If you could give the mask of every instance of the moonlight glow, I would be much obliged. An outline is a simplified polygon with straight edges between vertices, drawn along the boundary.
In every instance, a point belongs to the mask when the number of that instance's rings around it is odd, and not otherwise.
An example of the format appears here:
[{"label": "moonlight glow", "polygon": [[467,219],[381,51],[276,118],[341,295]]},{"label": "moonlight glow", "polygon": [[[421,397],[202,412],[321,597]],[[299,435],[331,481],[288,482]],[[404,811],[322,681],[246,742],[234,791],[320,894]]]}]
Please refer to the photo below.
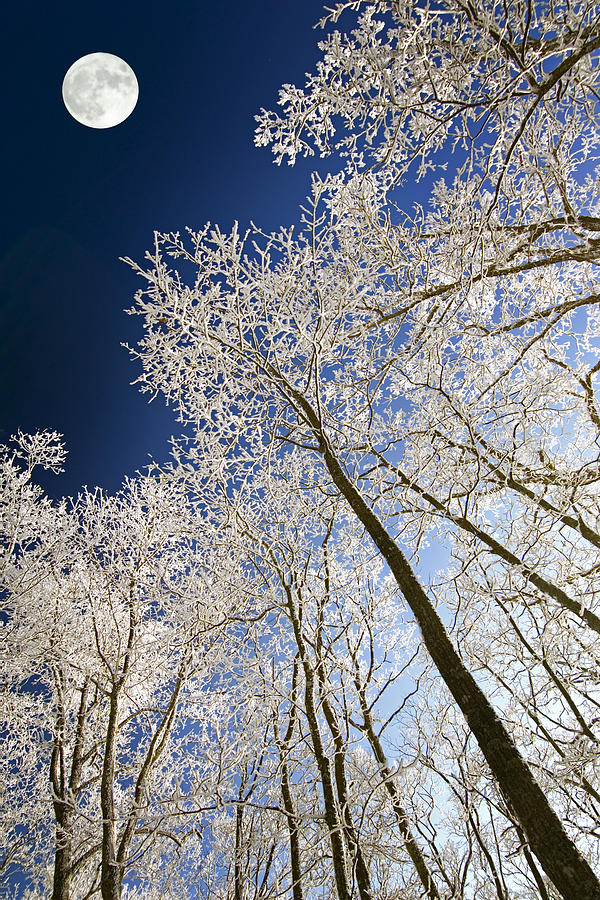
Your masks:
[{"label": "moonlight glow", "polygon": [[110,128],[122,122],[131,114],[137,102],[139,92],[137,79],[131,67],[123,60],[115,55],[103,52],[97,52],[81,57],[68,70],[63,81],[62,92],[63,100],[68,111],[80,123],[93,128]]}]

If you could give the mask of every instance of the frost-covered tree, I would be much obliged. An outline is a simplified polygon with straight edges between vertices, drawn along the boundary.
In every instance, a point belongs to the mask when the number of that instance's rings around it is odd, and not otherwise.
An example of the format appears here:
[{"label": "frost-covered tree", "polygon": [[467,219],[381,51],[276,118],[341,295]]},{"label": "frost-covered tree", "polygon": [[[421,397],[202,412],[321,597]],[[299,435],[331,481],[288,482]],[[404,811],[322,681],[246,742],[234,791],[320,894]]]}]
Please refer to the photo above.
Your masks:
[{"label": "frost-covered tree", "polygon": [[[53,505],[30,483],[32,450],[24,469],[5,452],[5,489],[2,508],[6,554],[2,580],[4,611],[2,658],[3,729],[11,737],[3,743],[2,756],[7,773],[3,803],[5,869],[20,872],[35,889],[58,900],[101,894],[104,900],[120,898],[125,883],[158,883],[162,866],[187,843],[197,841],[195,808],[214,804],[215,776],[209,756],[194,754],[188,734],[201,734],[217,714],[210,689],[229,657],[223,646],[223,628],[232,599],[228,588],[211,579],[211,563],[190,535],[190,521],[186,498],[176,486],[150,474],[130,481],[116,497],[85,491],[73,502]],[[21,445],[39,443],[43,436],[21,437]],[[191,795],[191,781],[204,786],[204,801],[200,787]]]},{"label": "frost-covered tree", "polygon": [[[600,17],[594,4],[435,0],[349,0],[328,13],[321,61],[303,89],[284,85],[279,111],[258,116],[257,144],[272,144],[277,161],[316,151],[342,160],[339,174],[315,176],[299,225],[266,235],[257,227],[157,235],[146,267],[134,266],[147,283],[133,310],[144,317],[141,387],[173,401],[192,438],[176,448],[168,471],[132,479],[115,498],[85,490],[74,502],[51,503],[33,483],[35,465],[59,469],[65,455],[57,434],[17,435],[16,449],[0,452],[3,753],[0,870],[24,873],[30,897],[187,897],[226,900],[331,897],[366,900],[577,900],[600,897],[599,686],[600,415],[596,393],[600,369],[598,266],[600,212],[598,173]],[[422,203],[406,205],[402,192],[408,178],[423,183]]]},{"label": "frost-covered tree", "polygon": [[[342,498],[386,562],[419,628],[422,641],[491,773],[496,797],[523,836],[521,844],[564,898],[599,897],[594,834],[578,831],[552,780],[558,729],[572,728],[594,747],[595,682],[586,691],[587,661],[577,661],[580,645],[591,660],[600,633],[595,582],[600,527],[598,508],[598,297],[595,275],[600,224],[596,167],[600,38],[597,7],[583,3],[543,4],[372,2],[339,3],[324,23],[346,22],[347,34],[334,31],[321,45],[324,57],[303,91],[286,85],[281,94],[282,115],[260,114],[257,141],[272,144],[279,158],[311,150],[343,153],[346,167],[339,175],[316,178],[300,227],[265,235],[254,225],[245,235],[208,226],[187,236],[158,234],[146,268],[135,266],[149,286],[138,294],[136,309],[147,329],[138,352],[144,389],[166,394],[195,433],[195,443],[179,456],[211,510],[225,496],[257,511],[268,493],[292,486],[314,503],[316,494]],[[489,680],[475,658],[484,639],[521,659],[525,651],[540,680],[514,698],[526,708],[518,720],[504,714],[493,661]],[[457,565],[448,571],[444,589],[424,584],[408,559],[434,538]],[[423,206],[402,207],[402,180],[436,172],[454,165],[453,177],[437,180]],[[553,620],[569,648],[564,672],[547,654],[540,633]],[[560,724],[531,726],[538,691],[562,706]],[[551,734],[543,765],[527,741],[541,726]],[[502,604],[509,640],[484,617]],[[488,838],[470,822],[468,834],[485,858]],[[520,637],[517,619],[537,607]],[[191,262],[198,272],[191,285],[184,280]],[[340,898],[345,891],[341,870],[335,877]]]}]

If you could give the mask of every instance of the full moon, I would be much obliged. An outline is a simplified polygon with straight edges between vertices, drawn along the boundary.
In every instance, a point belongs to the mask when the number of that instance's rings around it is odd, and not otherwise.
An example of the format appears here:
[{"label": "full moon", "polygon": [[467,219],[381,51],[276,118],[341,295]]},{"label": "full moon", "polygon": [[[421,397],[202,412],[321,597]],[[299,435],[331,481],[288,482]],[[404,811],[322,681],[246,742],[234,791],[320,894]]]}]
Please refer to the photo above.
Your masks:
[{"label": "full moon", "polygon": [[98,129],[109,128],[119,124],[131,114],[137,102],[139,91],[137,79],[131,67],[119,57],[105,52],[96,52],[81,57],[67,70],[62,87],[62,95],[64,103],[71,116],[84,125]]}]

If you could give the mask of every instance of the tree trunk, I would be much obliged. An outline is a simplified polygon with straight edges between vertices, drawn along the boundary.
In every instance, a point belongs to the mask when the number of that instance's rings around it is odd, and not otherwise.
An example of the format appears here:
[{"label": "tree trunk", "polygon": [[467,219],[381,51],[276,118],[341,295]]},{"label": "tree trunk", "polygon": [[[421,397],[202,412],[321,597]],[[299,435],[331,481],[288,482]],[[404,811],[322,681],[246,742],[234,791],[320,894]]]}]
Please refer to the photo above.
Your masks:
[{"label": "tree trunk", "polygon": [[81,691],[69,778],[67,782],[64,754],[65,746],[65,714],[62,699],[62,675],[58,672],[54,672],[58,693],[56,732],[53,745],[50,769],[50,781],[52,790],[56,829],[52,900],[70,900],[73,860],[73,826],[76,800],[80,785],[80,780],[83,761],[83,747],[85,734],[89,683],[84,681]]},{"label": "tree trunk", "polygon": [[287,729],[282,739],[279,734],[276,713],[274,713],[273,727],[280,758],[281,770],[281,789],[283,804],[286,815],[289,838],[292,886],[292,900],[304,900],[303,896],[300,839],[299,825],[293,802],[291,783],[288,766],[288,756],[295,725],[297,691],[298,657],[294,661],[292,680],[292,690]]},{"label": "tree trunk", "polygon": [[118,706],[120,685],[118,682],[113,688],[110,697],[110,709],[106,735],[101,783],[102,837],[102,853],[100,885],[102,900],[120,900],[121,894],[122,871],[117,862],[115,835],[114,788],[114,777],[116,746],[118,723]]},{"label": "tree trunk", "polygon": [[334,744],[334,770],[336,789],[342,817],[344,833],[349,851],[354,861],[357,884],[360,900],[372,900],[372,894],[369,873],[356,832],[348,797],[345,769],[345,745],[335,712],[330,703],[324,688],[321,676],[319,680],[321,702],[324,714],[330,730]]},{"label": "tree trunk", "polygon": [[305,676],[305,700],[307,720],[316,761],[321,780],[325,812],[325,819],[329,832],[336,885],[339,900],[351,900],[351,890],[348,881],[347,859],[343,838],[343,828],[336,799],[330,764],[324,749],[314,701],[315,687],[314,673],[308,657],[299,620],[295,610],[290,587],[283,582],[284,590],[286,594],[288,610]]},{"label": "tree trunk", "polygon": [[460,708],[483,753],[500,788],[521,825],[532,849],[545,871],[565,900],[600,900],[600,882],[565,831],[559,819],[487,698],[463,663],[451,642],[442,622],[401,550],[344,471],[330,444],[323,434],[318,416],[305,398],[292,388],[291,393],[316,437],[325,463],[334,483],[362,523],[388,564],[419,626],[424,643],[444,681]]},{"label": "tree trunk", "polygon": [[54,799],[54,806],[56,825],[56,844],[54,864],[52,900],[70,900],[70,895],[72,868],[72,828],[73,818],[67,802]]},{"label": "tree trunk", "polygon": [[243,871],[242,867],[243,841],[243,817],[242,792],[241,787],[238,797],[239,802],[236,807],[236,821],[235,836],[234,859],[234,900],[244,900]]},{"label": "tree trunk", "polygon": [[281,787],[284,809],[286,813],[290,846],[290,852],[292,887],[292,900],[303,900],[300,844],[299,839],[300,832],[297,818],[295,814],[291,790],[291,784],[287,764],[283,756],[281,762],[282,769],[281,782]]},{"label": "tree trunk", "polygon": [[363,728],[379,767],[382,778],[390,799],[399,830],[407,851],[426,893],[428,900],[440,900],[438,891],[426,861],[411,831],[408,816],[402,806],[398,789],[396,784],[380,739],[374,729],[364,691],[361,685],[355,680],[363,718]]}]

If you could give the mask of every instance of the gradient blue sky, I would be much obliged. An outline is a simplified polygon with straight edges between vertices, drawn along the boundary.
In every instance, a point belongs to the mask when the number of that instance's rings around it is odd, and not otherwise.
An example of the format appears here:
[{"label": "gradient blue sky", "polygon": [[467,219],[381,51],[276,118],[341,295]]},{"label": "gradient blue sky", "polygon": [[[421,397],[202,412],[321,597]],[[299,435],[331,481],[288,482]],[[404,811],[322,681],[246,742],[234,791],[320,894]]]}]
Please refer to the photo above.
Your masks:
[{"label": "gradient blue sky", "polygon": [[[324,11],[316,0],[261,0],[223,3],[183,0],[169,7],[153,0],[82,4],[67,0],[51,5],[35,0],[12,4],[4,11],[2,45],[4,137],[0,145],[3,179],[0,254],[0,443],[16,431],[47,428],[63,432],[69,451],[65,475],[46,475],[40,480],[52,496],[74,494],[83,483],[116,491],[124,478],[148,463],[149,453],[160,462],[168,456],[168,437],[179,430],[172,413],[159,398],[152,403],[131,384],[139,371],[119,342],[137,343],[142,322],[124,313],[141,282],[118,258],[125,255],[139,260],[152,243],[153,229],[168,231],[200,226],[209,219],[228,229],[236,218],[243,227],[251,218],[267,230],[296,220],[316,160],[277,168],[269,151],[253,147],[254,115],[261,106],[273,108],[282,82],[302,83],[318,57],[319,32],[312,29]],[[94,51],[108,51],[124,58],[136,72],[141,93],[134,113],[122,125],[106,130],[89,129],[73,120],[64,107],[60,91],[65,72],[77,58]]]}]

